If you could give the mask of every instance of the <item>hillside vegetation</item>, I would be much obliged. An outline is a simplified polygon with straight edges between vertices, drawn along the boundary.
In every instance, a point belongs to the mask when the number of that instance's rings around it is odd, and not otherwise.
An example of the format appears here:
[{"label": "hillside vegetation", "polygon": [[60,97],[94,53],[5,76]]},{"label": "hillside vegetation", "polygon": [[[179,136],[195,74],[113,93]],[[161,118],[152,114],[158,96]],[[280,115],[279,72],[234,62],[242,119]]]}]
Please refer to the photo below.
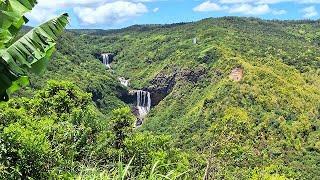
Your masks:
[{"label": "hillside vegetation", "polygon": [[[83,167],[96,167],[95,173],[112,172],[119,162],[132,166],[128,178],[146,179],[148,177],[180,179],[320,179],[320,21],[269,21],[252,18],[226,17],[214,19],[205,19],[198,22],[167,25],[153,25],[133,26],[119,30],[68,30],[60,39],[47,71],[42,77],[30,76],[31,86],[16,93],[8,103],[0,105],[0,160],[0,169],[2,176],[43,178],[47,177],[71,179],[81,175]],[[140,128],[132,129],[134,118],[122,95],[132,89],[142,89],[150,91],[161,101],[153,106]],[[108,69],[99,61],[100,53],[114,53],[112,69]],[[117,79],[119,77],[130,79],[130,87],[121,86]],[[230,74],[236,70],[240,74],[239,79],[230,78]],[[151,172],[155,164],[157,173]],[[197,44],[193,43],[192,38],[197,38]]]}]

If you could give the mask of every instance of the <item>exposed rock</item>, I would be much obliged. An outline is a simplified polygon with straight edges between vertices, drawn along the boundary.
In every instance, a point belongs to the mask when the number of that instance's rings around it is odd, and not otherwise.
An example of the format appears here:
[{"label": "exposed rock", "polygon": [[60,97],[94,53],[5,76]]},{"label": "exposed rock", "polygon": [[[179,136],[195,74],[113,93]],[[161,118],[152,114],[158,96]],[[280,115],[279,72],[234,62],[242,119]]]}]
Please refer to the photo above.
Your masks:
[{"label": "exposed rock", "polygon": [[134,128],[136,128],[142,125],[144,121],[144,119],[138,118],[136,118],[136,120],[134,124]]},{"label": "exposed rock", "polygon": [[94,54],[90,54],[92,55],[97,59],[99,59],[101,57],[101,53],[92,53]]},{"label": "exposed rock", "polygon": [[176,82],[176,74],[165,74],[161,72],[156,76],[156,77],[152,79],[151,83],[152,85],[145,89],[151,93],[151,105],[154,106],[155,106],[169,94],[171,93]]},{"label": "exposed rock", "polygon": [[149,59],[145,61],[149,64],[150,64],[155,61],[151,59]]},{"label": "exposed rock", "polygon": [[207,72],[207,70],[203,68],[196,68],[198,69],[190,70],[186,70],[182,71],[177,74],[177,81],[182,80],[188,81],[191,82],[196,83],[200,80],[204,78]]},{"label": "exposed rock", "polygon": [[[170,72],[165,72],[166,70],[162,71],[155,76],[151,81],[150,86],[143,89],[142,90],[150,92],[151,96],[151,107],[158,105],[160,101],[161,101],[173,91],[174,87],[178,81],[186,81],[194,83],[196,83],[205,77],[207,72],[207,69],[203,68],[199,68],[192,70],[182,70],[174,67],[175,70]],[[137,96],[137,94],[136,96],[137,90],[132,90],[128,91],[124,91],[117,96],[123,101],[128,104],[132,104],[132,111],[135,115],[139,114],[137,109],[135,108]]]},{"label": "exposed rock", "polygon": [[139,111],[137,107],[133,104],[132,103],[131,109],[132,113],[137,117],[139,116]]},{"label": "exposed rock", "polygon": [[152,79],[151,83],[152,85],[145,89],[151,93],[152,105],[153,106],[155,106],[167,96],[171,93],[177,81],[187,81],[195,83],[204,78],[207,72],[206,69],[202,68],[197,68],[199,69],[191,70],[180,70],[176,69],[175,71],[171,73],[167,73],[161,72],[154,78]]},{"label": "exposed rock", "polygon": [[127,104],[135,104],[136,100],[136,91],[130,91],[125,90],[121,91],[120,93],[118,93],[117,97]]},{"label": "exposed rock", "polygon": [[236,81],[237,82],[241,81],[242,80],[244,75],[243,70],[242,68],[238,67],[234,69],[229,76],[229,78],[230,78]]}]

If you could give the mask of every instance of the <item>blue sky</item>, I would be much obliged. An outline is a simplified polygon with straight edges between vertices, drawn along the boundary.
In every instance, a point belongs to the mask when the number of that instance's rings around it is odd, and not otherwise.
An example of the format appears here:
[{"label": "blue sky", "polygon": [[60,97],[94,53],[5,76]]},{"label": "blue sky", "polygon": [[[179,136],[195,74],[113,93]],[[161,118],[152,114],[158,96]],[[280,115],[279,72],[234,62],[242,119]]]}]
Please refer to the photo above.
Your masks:
[{"label": "blue sky", "polygon": [[27,16],[30,20],[29,25],[34,26],[64,12],[68,12],[71,17],[69,28],[76,29],[93,29],[97,28],[102,29],[112,29],[121,28],[136,24],[160,24],[195,21],[210,17],[233,16],[258,17],[265,19],[280,19],[284,20],[291,19],[319,19],[320,5],[320,0],[38,0],[39,4]]}]

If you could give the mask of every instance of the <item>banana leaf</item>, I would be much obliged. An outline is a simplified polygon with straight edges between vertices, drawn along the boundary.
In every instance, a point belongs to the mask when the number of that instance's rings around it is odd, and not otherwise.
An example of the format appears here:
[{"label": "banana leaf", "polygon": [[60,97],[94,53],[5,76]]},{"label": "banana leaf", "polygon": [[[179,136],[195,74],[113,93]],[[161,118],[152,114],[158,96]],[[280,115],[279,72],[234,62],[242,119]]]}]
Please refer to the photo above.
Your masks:
[{"label": "banana leaf", "polygon": [[53,52],[55,44],[57,37],[63,30],[68,23],[69,14],[63,14],[59,16],[48,21],[33,29],[18,40],[11,44],[8,48],[0,50],[0,95],[3,95],[0,99],[4,99],[3,97],[7,96],[6,92],[9,88],[10,93],[18,89],[19,85],[25,85],[27,84],[25,79],[21,80],[20,78],[26,76],[26,70],[28,70],[39,75],[45,70],[50,57]]}]

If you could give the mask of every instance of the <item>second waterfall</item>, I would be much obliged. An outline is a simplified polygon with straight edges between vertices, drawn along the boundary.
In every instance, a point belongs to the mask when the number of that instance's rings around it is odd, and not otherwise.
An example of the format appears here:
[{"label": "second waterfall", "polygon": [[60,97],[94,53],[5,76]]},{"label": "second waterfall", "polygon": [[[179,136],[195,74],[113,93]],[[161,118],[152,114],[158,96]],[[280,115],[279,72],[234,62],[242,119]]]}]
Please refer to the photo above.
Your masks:
[{"label": "second waterfall", "polygon": [[139,116],[141,117],[145,117],[150,110],[151,106],[151,97],[150,92],[140,90],[138,91],[137,92],[137,108],[139,112]]},{"label": "second waterfall", "polygon": [[110,63],[111,65],[109,54],[102,54],[103,64],[106,65],[110,70],[111,66]]}]

